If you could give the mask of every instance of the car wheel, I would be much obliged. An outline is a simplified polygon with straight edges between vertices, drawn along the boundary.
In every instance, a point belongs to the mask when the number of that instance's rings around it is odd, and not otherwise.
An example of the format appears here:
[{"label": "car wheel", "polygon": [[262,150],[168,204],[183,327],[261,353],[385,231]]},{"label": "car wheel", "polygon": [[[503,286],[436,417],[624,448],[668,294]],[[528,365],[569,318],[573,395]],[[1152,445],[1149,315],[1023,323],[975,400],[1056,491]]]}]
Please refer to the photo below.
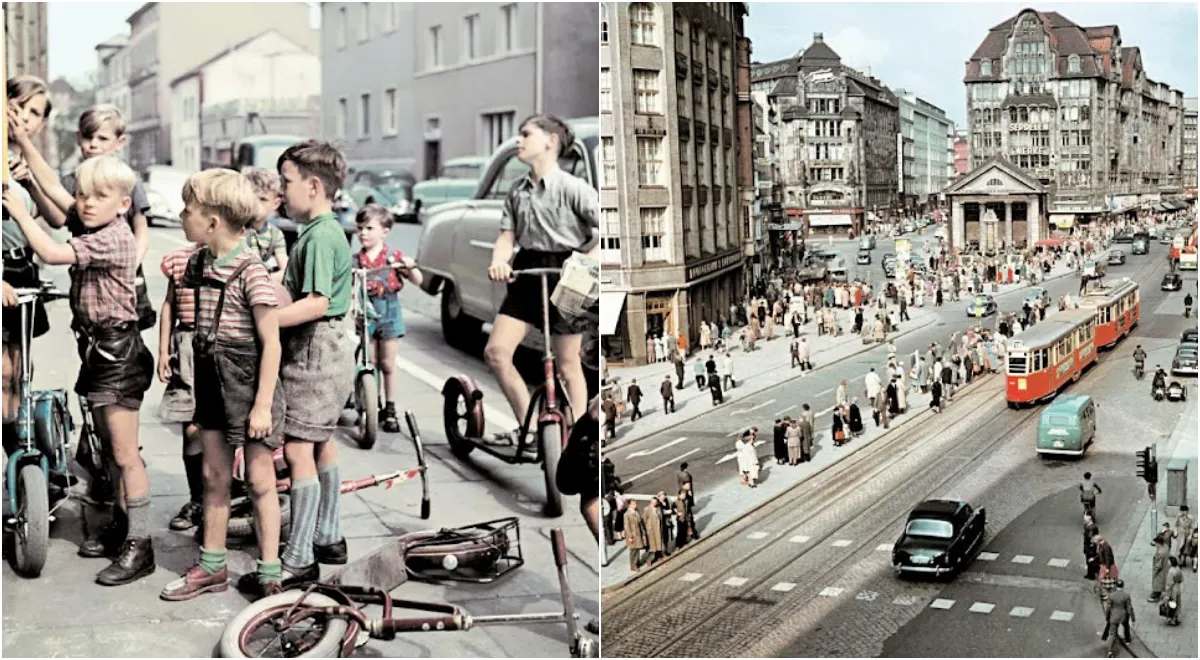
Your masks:
[{"label": "car wheel", "polygon": [[463,309],[456,289],[448,280],[443,286],[441,297],[440,314],[443,335],[447,343],[452,346],[469,352],[476,348],[479,342],[482,329],[482,321],[467,316]]}]

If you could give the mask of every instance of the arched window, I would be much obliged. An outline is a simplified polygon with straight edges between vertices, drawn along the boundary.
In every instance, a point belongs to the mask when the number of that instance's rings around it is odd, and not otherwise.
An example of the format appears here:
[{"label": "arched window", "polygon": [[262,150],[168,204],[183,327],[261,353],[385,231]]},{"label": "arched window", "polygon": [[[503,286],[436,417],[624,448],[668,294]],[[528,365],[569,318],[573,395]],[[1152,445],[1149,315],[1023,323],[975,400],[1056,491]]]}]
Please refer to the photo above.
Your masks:
[{"label": "arched window", "polygon": [[1019,122],[1024,123],[1028,122],[1029,118],[1028,117],[1028,108],[1021,107],[1018,112]]},{"label": "arched window", "polygon": [[632,3],[629,7],[631,26],[631,43],[638,45],[658,45],[658,23],[655,5],[651,3]]},{"label": "arched window", "polygon": [[1078,55],[1071,54],[1073,55],[1068,56],[1068,73],[1080,73],[1080,59]]},{"label": "arched window", "polygon": [[981,76],[992,76],[992,64],[991,60],[986,58],[981,61]]},{"label": "arched window", "polygon": [[1009,107],[1009,119],[1010,123],[1018,123],[1018,111],[1016,107]]}]

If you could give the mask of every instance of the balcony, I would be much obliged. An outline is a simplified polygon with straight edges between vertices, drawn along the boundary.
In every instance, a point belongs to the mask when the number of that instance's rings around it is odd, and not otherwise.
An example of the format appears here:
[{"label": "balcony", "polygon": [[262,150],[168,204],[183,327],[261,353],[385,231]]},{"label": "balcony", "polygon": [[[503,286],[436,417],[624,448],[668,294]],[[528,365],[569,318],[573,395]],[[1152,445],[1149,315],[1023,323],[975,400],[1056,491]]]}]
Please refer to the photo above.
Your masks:
[{"label": "balcony", "polygon": [[698,187],[697,192],[697,200],[699,205],[706,205],[708,200],[708,187],[703,185]]},{"label": "balcony", "polygon": [[718,142],[720,138],[720,127],[713,125],[709,125],[709,136],[710,140],[714,145]]},{"label": "balcony", "polygon": [[679,134],[679,138],[686,141],[691,139],[691,121],[681,117],[678,122]]},{"label": "balcony", "polygon": [[687,78],[688,70],[688,58],[686,54],[676,52],[675,56],[676,58],[676,77],[680,80],[684,80]]},{"label": "balcony", "polygon": [[694,191],[691,186],[685,185],[681,187],[681,202],[683,206],[691,206],[693,202]]},{"label": "balcony", "polygon": [[712,190],[713,196],[713,204],[717,205],[721,204],[722,195],[721,194],[721,186],[714,186]]},{"label": "balcony", "polygon": [[699,85],[703,85],[704,81],[704,71],[698,66],[694,66],[691,71],[693,83]]},{"label": "balcony", "polygon": [[695,141],[699,144],[706,144],[706,132],[702,123],[697,122],[696,129],[695,137]]},{"label": "balcony", "polygon": [[710,68],[707,72],[708,74],[708,85],[711,90],[716,90],[719,85],[719,78],[718,73],[714,70]]},{"label": "balcony", "polygon": [[723,137],[726,145],[733,145],[733,134],[732,130],[727,128],[723,128]]}]

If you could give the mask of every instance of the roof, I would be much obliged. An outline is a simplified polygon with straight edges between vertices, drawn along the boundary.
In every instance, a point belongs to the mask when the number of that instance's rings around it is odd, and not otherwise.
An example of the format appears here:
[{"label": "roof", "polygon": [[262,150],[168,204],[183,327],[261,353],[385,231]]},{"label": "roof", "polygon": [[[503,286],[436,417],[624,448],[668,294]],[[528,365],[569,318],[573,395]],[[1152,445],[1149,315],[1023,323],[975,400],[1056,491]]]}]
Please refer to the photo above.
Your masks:
[{"label": "roof", "polygon": [[1051,414],[1078,414],[1083,407],[1092,401],[1092,396],[1085,394],[1061,394],[1054,399],[1049,405],[1047,405],[1041,414],[1042,419]]},{"label": "roof", "polygon": [[64,77],[59,77],[50,83],[49,90],[52,94],[62,94],[73,95],[77,93],[77,91]]},{"label": "roof", "polygon": [[994,156],[974,169],[961,176],[945,190],[945,194],[953,194],[984,176],[989,170],[998,168],[1028,187],[1039,192],[1046,192],[1046,188],[1036,180],[1027,175],[1016,165],[1002,156]]},{"label": "roof", "polygon": [[752,82],[788,77],[798,71],[798,57],[794,56],[789,58],[768,63],[751,64],[751,78]]},{"label": "roof", "polygon": [[797,93],[797,80],[795,76],[789,76],[780,79],[774,88],[768,95],[769,97],[788,96],[795,96]]},{"label": "roof", "polygon": [[814,37],[814,42],[799,56],[799,63],[801,67],[827,67],[840,65],[841,61],[840,56],[829,46],[825,43],[821,34],[817,33]]},{"label": "roof", "polygon": [[127,45],[130,37],[124,33],[119,33],[99,43],[95,46],[95,50],[98,50],[106,48],[121,48]]},{"label": "roof", "polygon": [[[968,61],[965,82],[999,79],[1004,75],[999,62],[993,62],[992,76],[981,75],[981,60],[1002,60],[1008,49],[1008,42],[1013,33],[1019,17],[1030,11],[1039,18],[1045,32],[1049,38],[1049,51],[1056,56],[1053,77],[1097,77],[1106,75],[1112,59],[1106,60],[1112,46],[1112,39],[1120,36],[1116,26],[1082,27],[1057,12],[1041,12],[1030,9],[1025,9],[992,28]],[[1068,73],[1068,60],[1073,54],[1081,59],[1079,73]]]},{"label": "roof", "polygon": [[1044,348],[1070,334],[1081,320],[1092,318],[1095,314],[1094,310],[1087,308],[1080,308],[1056,313],[1031,328],[1020,333],[1013,338],[1014,343],[1019,342],[1021,348]]},{"label": "roof", "polygon": [[1018,95],[1010,94],[1003,101],[1001,107],[1006,108],[1013,106],[1040,107],[1044,106],[1054,108],[1058,107],[1057,101],[1052,94],[1036,94]]},{"label": "roof", "polygon": [[294,45],[301,51],[307,53],[307,49],[293,41],[274,28],[268,28],[224,49],[176,77],[170,81],[169,85],[172,86],[185,79],[200,73],[205,67],[242,48],[252,42],[269,33],[274,32]]},{"label": "roof", "polygon": [[915,506],[909,514],[909,518],[919,515],[930,515],[942,517],[952,517],[967,504],[961,501],[940,499],[934,499],[922,502]]}]

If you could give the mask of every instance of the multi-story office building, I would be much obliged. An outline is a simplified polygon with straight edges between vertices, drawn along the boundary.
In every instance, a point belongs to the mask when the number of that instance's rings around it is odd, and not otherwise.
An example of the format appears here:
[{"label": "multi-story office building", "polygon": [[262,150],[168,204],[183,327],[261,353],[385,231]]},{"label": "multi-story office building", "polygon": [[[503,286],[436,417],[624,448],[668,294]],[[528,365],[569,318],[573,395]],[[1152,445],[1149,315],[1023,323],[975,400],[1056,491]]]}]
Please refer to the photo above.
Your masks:
[{"label": "multi-story office building", "polygon": [[170,85],[175,78],[230,46],[272,28],[311,53],[318,53],[318,31],[309,26],[309,8],[303,3],[294,2],[276,3],[254,2],[217,3],[177,2],[148,2],[127,18],[131,31],[128,44],[129,62],[130,113],[127,118],[129,139],[129,162],[138,171],[152,164],[170,162],[172,143],[170,133],[171,104]]},{"label": "multi-story office building", "polygon": [[608,362],[645,362],[647,337],[685,335],[688,347],[697,343],[699,323],[728,315],[730,304],[740,302],[745,289],[747,242],[753,242],[753,131],[750,92],[749,44],[744,32],[745,3],[603,3],[601,7],[600,95],[603,171],[601,195],[602,277],[606,298],[603,306],[615,305],[622,311],[601,328]]},{"label": "multi-story office building", "polygon": [[566,3],[342,3],[322,3],[324,135],[344,143],[349,160],[385,159],[410,162],[419,179],[435,176],[444,160],[462,156],[487,155],[515,133],[522,118],[541,111],[569,118],[595,116],[597,103],[596,81],[598,70],[595,57],[586,56],[597,49],[597,6]]},{"label": "multi-story office building", "polygon": [[1181,150],[1182,158],[1182,180],[1181,185],[1187,194],[1195,196],[1197,192],[1197,160],[1198,156],[1197,147],[1197,97],[1189,97],[1184,99],[1183,125]]},{"label": "multi-story office building", "polygon": [[972,168],[977,167],[999,155],[1053,191],[1049,200],[1050,223],[1060,214],[1063,223],[1157,199],[1160,194],[1179,191],[1183,94],[1147,76],[1138,47],[1124,46],[1118,26],[1082,27],[1056,12],[1024,11],[992,28],[966,64],[966,86]]},{"label": "multi-story office building", "polygon": [[21,75],[33,75],[45,80],[48,76],[48,41],[47,2],[4,2],[3,9],[5,28],[5,71],[6,79]]},{"label": "multi-story office building", "polygon": [[901,192],[905,201],[913,207],[924,210],[937,206],[939,193],[947,186],[953,169],[954,157],[952,138],[953,122],[946,117],[944,110],[918,97],[915,93],[898,88],[895,93],[900,103],[900,119],[904,150],[903,159],[903,185]]},{"label": "multi-story office building", "polygon": [[951,178],[955,179],[967,173],[970,168],[970,155],[968,134],[960,128],[955,126],[952,140],[953,146],[953,173]]},{"label": "multi-story office building", "polygon": [[842,64],[839,55],[824,42],[822,33],[815,33],[813,42],[796,60],[794,76],[782,77],[769,95],[780,109],[778,167],[785,214],[805,222],[807,234],[860,233],[870,219],[898,209],[901,168],[899,156],[901,147],[899,99],[877,79]]}]

